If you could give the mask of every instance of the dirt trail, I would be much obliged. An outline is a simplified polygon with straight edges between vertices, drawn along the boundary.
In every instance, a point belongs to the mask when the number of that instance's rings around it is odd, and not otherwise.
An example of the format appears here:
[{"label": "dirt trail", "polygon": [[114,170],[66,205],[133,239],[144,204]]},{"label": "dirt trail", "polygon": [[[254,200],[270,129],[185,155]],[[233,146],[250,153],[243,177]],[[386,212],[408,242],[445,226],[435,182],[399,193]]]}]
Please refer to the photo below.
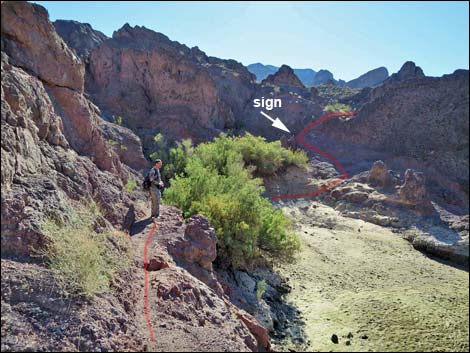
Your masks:
[{"label": "dirt trail", "polygon": [[[469,351],[469,281],[468,272],[429,258],[417,251],[397,234],[388,229],[360,220],[342,217],[337,211],[318,202],[299,201],[281,204],[283,211],[295,220],[295,229],[301,237],[302,250],[296,263],[279,268],[280,272],[289,278],[293,289],[287,299],[301,311],[309,341],[308,351],[395,351],[447,351],[451,350]],[[335,333],[339,338],[339,344],[334,344],[331,339]],[[285,342],[284,349],[296,348]]]},{"label": "dirt trail", "polygon": [[[144,218],[134,224],[130,232],[132,247],[132,252],[134,255],[134,266],[136,267],[135,276],[136,284],[135,282],[134,287],[138,292],[136,296],[137,300],[135,304],[136,320],[140,331],[147,340],[147,350],[153,349],[153,342],[152,342],[145,313],[146,313],[144,300],[146,277],[145,279],[144,258],[144,251],[146,242],[152,230],[154,224],[149,218]],[[153,233],[152,239],[155,235]]]}]

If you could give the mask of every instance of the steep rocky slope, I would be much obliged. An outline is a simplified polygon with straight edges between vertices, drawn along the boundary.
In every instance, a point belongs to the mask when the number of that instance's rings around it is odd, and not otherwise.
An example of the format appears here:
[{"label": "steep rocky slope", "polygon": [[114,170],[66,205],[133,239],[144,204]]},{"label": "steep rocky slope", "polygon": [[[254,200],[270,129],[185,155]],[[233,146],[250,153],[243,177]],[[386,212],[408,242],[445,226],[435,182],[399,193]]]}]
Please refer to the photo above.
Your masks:
[{"label": "steep rocky slope", "polygon": [[269,84],[281,86],[291,86],[295,88],[305,88],[305,87],[298,77],[295,74],[293,69],[286,65],[282,65],[276,73],[270,75],[260,83],[265,84]]},{"label": "steep rocky slope", "polygon": [[268,332],[254,317],[231,303],[227,294],[237,289],[226,282],[220,282],[211,265],[216,256],[216,236],[207,219],[201,216],[194,216],[186,223],[176,208],[162,206],[161,218],[154,231],[152,221],[145,217],[134,224],[130,233],[134,260],[130,267],[113,280],[111,290],[88,299],[65,297],[55,282],[52,271],[38,263],[2,259],[2,351],[19,351],[27,349],[38,351],[191,351],[266,351],[271,349]]},{"label": "steep rocky slope", "polygon": [[[41,7],[30,3],[4,2],[2,6],[2,121],[2,251],[27,254],[29,246],[41,244],[42,238],[39,225],[45,217],[60,217],[65,207],[91,196],[104,208],[106,218],[117,227],[128,228],[134,216],[132,204],[123,187],[133,175],[130,168],[121,162],[118,154],[109,147],[105,131],[107,123],[101,119],[99,109],[84,96],[84,65],[58,36],[48,18],[47,12]],[[142,154],[140,144],[131,131],[124,128],[116,128],[114,133],[121,138],[132,140],[135,148],[131,166],[143,168],[147,164]]]},{"label": "steep rocky slope", "polygon": [[[139,294],[139,302],[135,304],[139,311],[137,319],[146,333],[153,332],[155,340],[152,348],[158,351],[265,351],[270,349],[268,333],[251,315],[233,305],[224,291],[230,291],[230,285],[220,282],[212,266],[212,262],[216,257],[216,235],[206,218],[197,215],[185,222],[177,208],[163,206],[160,218],[151,238],[153,223],[145,218],[135,224],[131,232],[139,283],[144,285],[144,266],[148,271],[148,308],[150,327],[146,320],[143,290]],[[146,247],[148,258],[143,255]]]},{"label": "steep rocky slope", "polygon": [[274,75],[276,83],[268,79],[260,85],[255,83],[255,77],[241,64],[233,60],[224,60],[208,56],[197,47],[191,48],[169,39],[164,35],[139,26],[133,27],[126,25],[113,34],[112,38],[104,42],[90,53],[86,77],[86,91],[109,119],[113,116],[122,116],[124,125],[129,127],[141,137],[145,151],[153,151],[153,135],[160,132],[172,139],[192,138],[196,142],[209,139],[224,131],[249,132],[277,139],[283,135],[271,128],[269,122],[259,114],[260,110],[253,108],[253,98],[280,98],[284,100],[280,118],[286,119],[295,130],[308,115],[321,112],[321,102],[312,90],[305,88],[289,67],[284,66]]}]

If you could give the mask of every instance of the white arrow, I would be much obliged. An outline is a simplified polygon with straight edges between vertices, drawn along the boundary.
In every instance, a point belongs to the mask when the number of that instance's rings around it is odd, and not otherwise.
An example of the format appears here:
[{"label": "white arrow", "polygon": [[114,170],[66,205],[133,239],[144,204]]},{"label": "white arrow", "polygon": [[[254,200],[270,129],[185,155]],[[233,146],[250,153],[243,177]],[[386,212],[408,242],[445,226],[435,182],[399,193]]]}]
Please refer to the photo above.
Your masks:
[{"label": "white arrow", "polygon": [[290,133],[289,129],[285,126],[279,118],[276,118],[275,120],[268,115],[262,111],[260,113],[271,121],[273,122],[272,126],[282,130]]}]

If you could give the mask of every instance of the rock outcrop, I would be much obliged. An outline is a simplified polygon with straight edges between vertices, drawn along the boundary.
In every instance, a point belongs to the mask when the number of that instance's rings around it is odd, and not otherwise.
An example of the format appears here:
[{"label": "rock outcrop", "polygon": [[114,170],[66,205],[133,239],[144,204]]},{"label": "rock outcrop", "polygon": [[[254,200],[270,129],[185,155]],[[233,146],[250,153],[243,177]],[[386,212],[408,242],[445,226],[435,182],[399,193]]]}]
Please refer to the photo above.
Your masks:
[{"label": "rock outcrop", "polygon": [[212,263],[217,257],[216,247],[217,241],[217,237],[214,230],[210,225],[207,218],[197,215],[190,218],[184,232],[184,237],[176,237],[170,240],[167,245],[169,253],[181,267],[186,268],[191,274],[205,283],[214,290],[217,294],[222,296],[224,292],[213,271]]},{"label": "rock outcrop", "polygon": [[57,32],[71,49],[75,50],[76,54],[85,62],[93,49],[97,47],[108,38],[105,34],[92,28],[90,24],[71,20],[55,20],[53,24]]},{"label": "rock outcrop", "polygon": [[316,74],[313,80],[313,86],[322,85],[322,84],[326,84],[329,82],[335,82],[333,74],[330,71],[326,70],[319,70]]},{"label": "rock outcrop", "polygon": [[2,39],[2,51],[8,55],[10,64],[23,70],[49,85],[67,88],[81,92],[83,91],[85,67],[81,61],[67,46],[62,39],[58,36],[49,20],[47,11],[41,6],[33,4],[20,4],[16,2],[3,2],[2,7],[2,25],[1,29]]},{"label": "rock outcrop", "polygon": [[164,35],[139,26],[132,27],[127,24],[120,29],[114,32],[112,38],[104,42],[90,53],[89,60],[89,70],[87,74],[86,87],[92,98],[107,115],[123,116],[123,125],[130,128],[140,136],[146,149],[151,150],[154,135],[160,132],[170,139],[191,138],[196,141],[206,140],[216,135],[225,129],[234,127],[236,117],[240,115],[251,96],[254,77],[240,64],[232,60],[224,60],[208,57],[196,47],[191,49],[177,42],[173,42]]},{"label": "rock outcrop", "polygon": [[415,64],[415,63],[411,61],[406,61],[403,65],[399,71],[399,72],[392,74],[390,78],[390,82],[397,81],[404,81],[423,78],[425,77],[423,70]]},{"label": "rock outcrop", "polygon": [[[226,292],[234,291],[229,284],[222,281],[212,266],[212,262],[216,257],[216,246],[217,238],[207,219],[199,215],[193,216],[185,223],[177,207],[163,206],[156,231],[155,240],[148,249],[149,257],[148,265],[138,263],[139,268],[146,266],[150,273],[151,292],[149,296],[157,305],[159,322],[166,323],[156,328],[156,332],[159,338],[159,346],[163,351],[177,348],[194,351],[220,350],[257,351],[269,351],[271,346],[267,329],[260,324],[251,314],[233,305]],[[141,245],[146,239],[146,235],[136,228],[139,234],[133,235],[134,245],[141,252]],[[174,342],[175,337],[179,338],[178,343]],[[201,333],[195,337],[196,332]]]},{"label": "rock outcrop", "polygon": [[[410,169],[406,170],[402,179],[400,171],[388,170],[383,161],[376,161],[370,171],[366,171],[350,177],[331,189],[330,193],[324,193],[320,196],[324,202],[333,206],[345,216],[359,219],[382,226],[396,228],[395,233],[400,233],[413,244],[415,248],[429,254],[460,263],[468,263],[469,249],[468,215],[462,216],[449,212],[435,202],[431,201],[431,195],[427,188],[424,174]],[[325,170],[323,175],[327,174],[328,166],[323,163],[316,163],[317,168]],[[333,176],[326,181],[316,184],[318,188],[331,181]]]},{"label": "rock outcrop", "polygon": [[269,75],[266,79],[262,81],[262,85],[270,84],[278,86],[290,86],[300,88],[305,88],[305,87],[300,80],[295,74],[291,67],[286,65],[282,65],[278,71],[274,74]]},{"label": "rock outcrop", "polygon": [[375,69],[371,70],[355,79],[348,81],[345,85],[351,88],[360,89],[367,87],[374,87],[384,82],[389,76],[388,70],[384,67],[380,67]]},{"label": "rock outcrop", "polygon": [[[76,202],[92,198],[103,208],[106,217],[114,226],[123,227],[129,223],[128,211],[133,204],[123,189],[129,178],[138,178],[130,168],[122,163],[118,155],[109,146],[104,134],[99,109],[83,95],[84,65],[59,37],[48,19],[48,14],[41,6],[24,2],[3,2],[1,35],[2,47],[2,111],[1,115],[2,131],[2,251],[25,255],[42,243],[41,223],[47,217],[59,217]],[[134,158],[144,160],[137,142]]]},{"label": "rock outcrop", "polygon": [[364,104],[355,118],[345,121],[338,119],[327,121],[317,129],[330,137],[334,137],[337,146],[343,143],[350,144],[343,156],[351,161],[359,149],[383,153],[384,161],[395,169],[413,168],[424,172],[430,192],[442,193],[444,189],[454,196],[446,197],[447,202],[452,198],[455,206],[468,209],[469,149],[469,74],[467,70],[457,70],[452,74],[439,77],[425,77],[421,69],[410,62],[406,62],[398,73],[393,75],[380,86],[370,91],[367,98],[362,98]]},{"label": "rock outcrop", "polygon": [[398,190],[398,194],[403,201],[413,205],[417,205],[422,203],[426,201],[427,197],[424,175],[421,173],[416,172],[411,169],[407,169],[405,173],[405,178],[404,183]]},{"label": "rock outcrop", "polygon": [[389,171],[388,171],[384,162],[382,161],[375,161],[368,175],[368,181],[370,184],[379,186],[384,187],[390,186],[393,182],[393,178]]}]

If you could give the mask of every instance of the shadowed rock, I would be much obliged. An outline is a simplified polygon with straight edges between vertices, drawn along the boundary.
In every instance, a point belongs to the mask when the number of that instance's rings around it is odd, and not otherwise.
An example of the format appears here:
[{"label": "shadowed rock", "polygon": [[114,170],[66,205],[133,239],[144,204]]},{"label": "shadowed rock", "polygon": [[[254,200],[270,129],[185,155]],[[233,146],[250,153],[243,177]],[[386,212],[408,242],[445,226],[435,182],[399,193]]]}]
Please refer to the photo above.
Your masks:
[{"label": "shadowed rock", "polygon": [[391,185],[393,181],[392,177],[388,171],[384,162],[379,160],[379,161],[374,162],[374,163],[369,173],[368,178],[368,182],[372,185],[380,186],[382,187],[386,187]]}]

